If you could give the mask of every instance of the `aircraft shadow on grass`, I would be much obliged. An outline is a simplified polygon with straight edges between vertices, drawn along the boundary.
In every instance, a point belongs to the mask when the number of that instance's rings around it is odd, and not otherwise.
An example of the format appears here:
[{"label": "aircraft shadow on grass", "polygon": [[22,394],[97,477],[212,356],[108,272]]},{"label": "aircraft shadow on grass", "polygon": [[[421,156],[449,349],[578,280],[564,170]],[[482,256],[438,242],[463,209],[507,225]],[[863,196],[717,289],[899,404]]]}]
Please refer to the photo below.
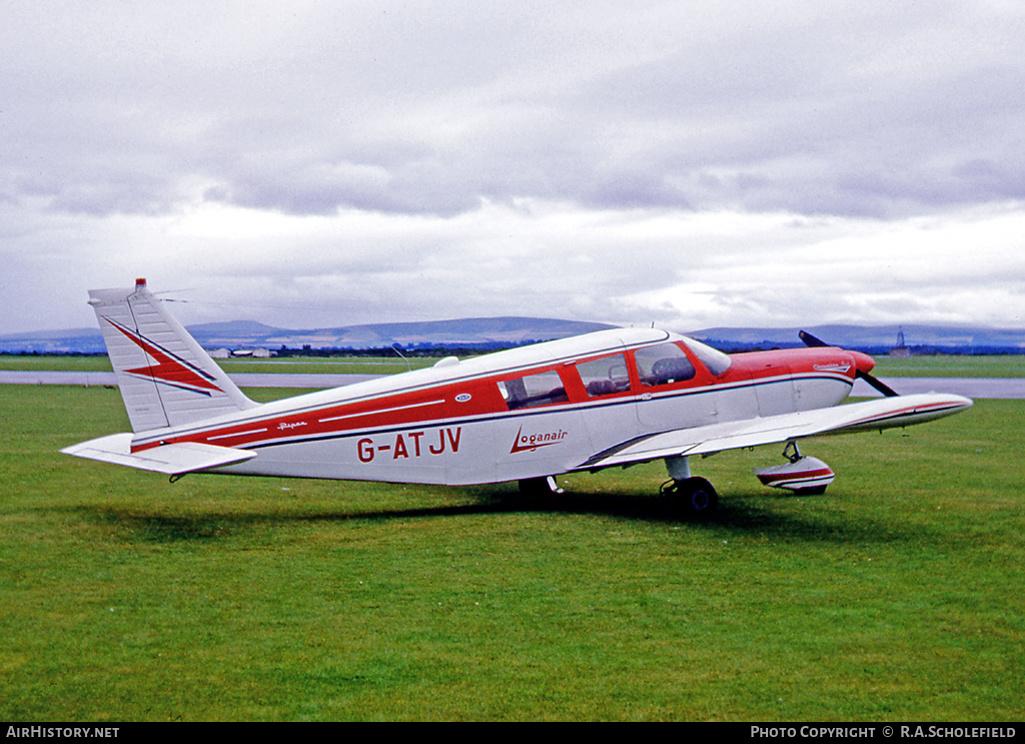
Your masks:
[{"label": "aircraft shadow on grass", "polygon": [[693,531],[712,532],[735,538],[745,536],[802,542],[875,544],[914,540],[914,528],[903,524],[899,530],[884,522],[862,518],[841,523],[833,519],[818,519],[813,515],[797,515],[759,506],[758,502],[816,497],[768,496],[761,493],[742,494],[722,500],[715,514],[703,519],[683,517],[669,499],[619,492],[610,493],[576,492],[527,496],[508,491],[492,492],[475,488],[472,503],[360,511],[332,510],[301,511],[291,507],[281,510],[240,513],[214,510],[191,514],[170,514],[133,507],[122,509],[82,507],[77,510],[93,521],[138,540],[163,543],[218,541],[243,537],[250,532],[306,523],[386,522],[425,519],[456,519],[467,517],[509,514],[551,514],[610,517],[628,522],[674,525]]}]

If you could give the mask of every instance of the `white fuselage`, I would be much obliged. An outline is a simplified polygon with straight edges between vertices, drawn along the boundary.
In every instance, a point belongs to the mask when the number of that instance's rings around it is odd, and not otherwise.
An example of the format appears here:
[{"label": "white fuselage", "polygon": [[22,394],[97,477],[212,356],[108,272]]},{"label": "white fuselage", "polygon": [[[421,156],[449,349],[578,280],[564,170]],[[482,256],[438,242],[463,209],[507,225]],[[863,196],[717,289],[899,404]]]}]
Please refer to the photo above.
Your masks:
[{"label": "white fuselage", "polygon": [[[458,485],[528,479],[582,469],[594,455],[642,437],[662,432],[837,405],[847,397],[853,384],[853,365],[841,349],[805,350],[726,357],[684,337],[657,330],[626,329],[599,333],[440,365],[427,369],[276,402],[196,424],[137,435],[132,449],[142,450],[160,443],[190,441],[257,451],[256,458],[220,470],[229,473]],[[644,376],[642,355],[673,357],[692,368],[687,378]],[[532,391],[535,396],[521,406],[514,391]]]}]

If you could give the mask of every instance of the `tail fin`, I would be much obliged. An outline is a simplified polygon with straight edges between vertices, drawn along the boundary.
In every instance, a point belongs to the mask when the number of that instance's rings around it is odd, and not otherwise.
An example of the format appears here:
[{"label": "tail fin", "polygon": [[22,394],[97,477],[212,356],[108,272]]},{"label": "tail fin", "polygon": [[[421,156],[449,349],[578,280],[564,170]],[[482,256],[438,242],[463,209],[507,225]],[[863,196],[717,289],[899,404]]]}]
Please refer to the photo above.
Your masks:
[{"label": "tail fin", "polygon": [[245,396],[149,290],[144,279],[138,279],[134,289],[91,290],[89,302],[94,308],[134,432],[184,425],[257,405]]}]

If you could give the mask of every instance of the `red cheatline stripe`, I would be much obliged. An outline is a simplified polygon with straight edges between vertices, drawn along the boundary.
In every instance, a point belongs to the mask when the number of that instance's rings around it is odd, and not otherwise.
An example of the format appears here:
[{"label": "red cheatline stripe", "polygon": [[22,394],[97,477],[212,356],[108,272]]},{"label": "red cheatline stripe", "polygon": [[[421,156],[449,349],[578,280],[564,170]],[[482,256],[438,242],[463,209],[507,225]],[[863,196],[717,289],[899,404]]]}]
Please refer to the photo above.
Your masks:
[{"label": "red cheatline stripe", "polygon": [[757,475],[762,483],[767,485],[777,483],[819,478],[832,476],[835,474],[829,469],[819,469],[811,471],[806,471],[798,473],[766,474]]}]

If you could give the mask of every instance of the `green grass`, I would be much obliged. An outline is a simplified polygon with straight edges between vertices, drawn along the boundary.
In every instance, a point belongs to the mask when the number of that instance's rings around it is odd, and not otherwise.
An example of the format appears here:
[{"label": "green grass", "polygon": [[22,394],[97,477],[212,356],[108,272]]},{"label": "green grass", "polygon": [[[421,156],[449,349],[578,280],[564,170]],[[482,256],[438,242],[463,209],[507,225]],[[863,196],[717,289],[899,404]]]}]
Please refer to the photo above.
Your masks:
[{"label": "green grass", "polygon": [[437,362],[438,358],[424,358],[410,357],[408,361],[394,357],[337,357],[333,358],[289,358],[260,360],[252,359],[234,359],[217,361],[227,373],[274,373],[335,374],[394,374],[412,369],[418,369],[431,366]]},{"label": "green grass", "polygon": [[[880,356],[875,358],[877,365],[874,373],[880,376],[945,377],[981,377],[1014,378],[1025,376],[1025,355],[959,356],[918,356],[902,359]],[[231,359],[217,361],[229,373],[263,373],[392,374],[408,370],[406,361],[395,357],[338,357],[334,358]],[[0,355],[0,370],[112,371],[107,356],[76,357]],[[413,370],[433,365],[438,359],[410,357],[408,361]]]},{"label": "green grass", "polygon": [[[776,448],[722,454],[691,463],[721,491],[721,513],[707,524],[680,522],[652,495],[665,474],[659,464],[563,478],[566,494],[523,503],[511,487],[444,488],[196,475],[172,485],[164,477],[59,455],[64,445],[128,427],[117,390],[3,385],[0,390],[0,466],[4,475],[0,517],[0,716],[7,720],[125,721],[130,720],[1022,720],[1024,674],[1025,506],[1019,463],[1023,401],[978,401],[970,412],[907,431],[824,439],[803,448],[830,463],[839,476],[825,497],[795,497],[763,490],[749,471],[779,458]],[[267,398],[288,391],[246,391]]]},{"label": "green grass", "polygon": [[[908,359],[875,358],[875,374],[884,377],[1025,377],[1025,355],[1009,356],[949,357],[940,355],[932,357],[912,357]],[[325,359],[303,358],[218,360],[217,364],[230,374],[267,372],[305,374],[394,374],[408,369],[405,361],[394,357],[336,357]],[[0,370],[48,370],[90,372],[111,372],[111,364],[106,356],[86,357],[63,357],[0,355]],[[438,359],[410,357],[409,366],[414,369],[432,366]]]},{"label": "green grass", "polygon": [[874,357],[877,365],[873,373],[880,376],[909,377],[970,377],[993,378],[1016,378],[1025,377],[1025,355],[996,355],[962,356],[934,355],[936,356],[915,356],[906,358]]},{"label": "green grass", "polygon": [[[217,360],[218,365],[230,374],[238,373],[353,374],[391,374],[432,366],[438,359],[409,357],[408,363],[396,357],[333,357],[329,358],[275,358],[266,360],[246,358]],[[112,371],[108,357],[104,355],[88,356],[0,355],[0,370],[25,371],[79,371],[83,372]]]},{"label": "green grass", "polygon": [[107,355],[85,356],[75,356],[21,355],[0,354],[0,370],[9,371],[79,371],[83,372],[114,371]]}]

